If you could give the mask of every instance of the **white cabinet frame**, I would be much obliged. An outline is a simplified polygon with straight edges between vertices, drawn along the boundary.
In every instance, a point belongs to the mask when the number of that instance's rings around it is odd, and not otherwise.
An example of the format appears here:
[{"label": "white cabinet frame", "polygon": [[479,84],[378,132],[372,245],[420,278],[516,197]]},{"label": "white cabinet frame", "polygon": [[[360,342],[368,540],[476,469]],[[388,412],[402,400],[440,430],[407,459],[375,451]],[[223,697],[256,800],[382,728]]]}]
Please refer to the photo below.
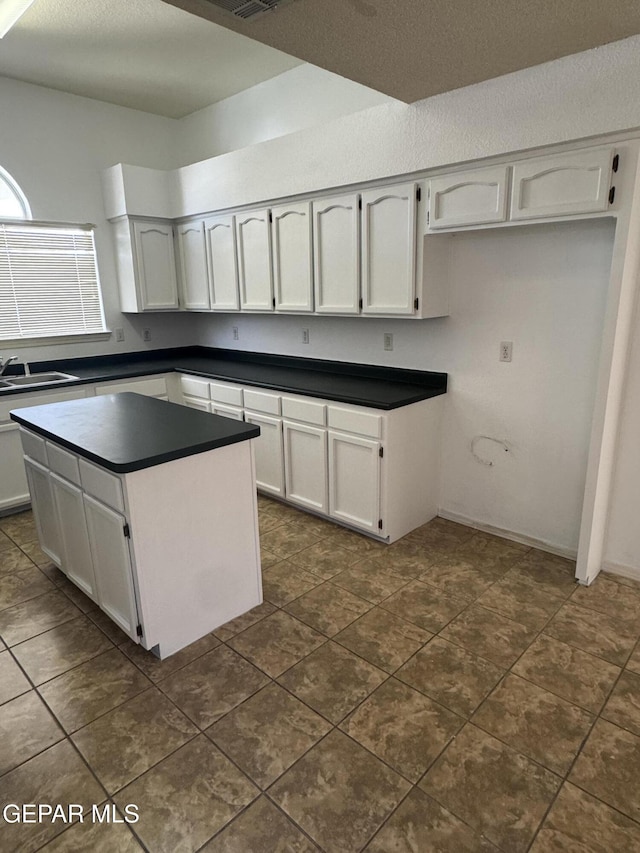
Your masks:
[{"label": "white cabinet frame", "polygon": [[204,222],[206,251],[209,279],[211,309],[215,311],[237,311],[240,306],[238,260],[236,241],[236,234],[235,215],[220,215],[207,218]]},{"label": "white cabinet frame", "polygon": [[274,306],[272,267],[272,253],[269,216],[269,211],[265,209],[236,215],[235,220],[239,275],[241,309],[249,311],[272,311]]},{"label": "white cabinet frame", "polygon": [[189,310],[206,310],[210,309],[209,284],[205,240],[204,223],[200,221],[182,223],[176,227],[176,235],[178,247],[181,298],[182,306]]},{"label": "white cabinet frame", "polygon": [[296,204],[285,204],[271,209],[271,220],[275,305],[276,311],[287,312],[313,312],[313,274],[311,202],[304,202]]},{"label": "white cabinet frame", "polygon": [[316,199],[312,202],[313,222],[315,312],[322,314],[360,314],[360,226],[359,193]]}]

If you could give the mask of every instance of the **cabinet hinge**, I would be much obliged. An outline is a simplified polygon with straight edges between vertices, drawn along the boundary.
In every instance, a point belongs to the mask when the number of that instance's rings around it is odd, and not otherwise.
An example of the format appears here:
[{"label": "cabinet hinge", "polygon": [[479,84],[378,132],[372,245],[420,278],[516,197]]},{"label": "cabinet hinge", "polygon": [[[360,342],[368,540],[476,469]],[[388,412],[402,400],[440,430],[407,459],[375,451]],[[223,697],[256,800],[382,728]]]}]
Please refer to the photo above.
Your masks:
[{"label": "cabinet hinge", "polygon": [[379,450],[379,457],[382,458],[383,458],[384,454],[384,450],[383,447],[380,447]]},{"label": "cabinet hinge", "polygon": [[276,306],[276,300],[274,296],[272,299],[272,305],[274,309]]},{"label": "cabinet hinge", "polygon": [[358,198],[358,209],[361,210],[362,210],[362,199],[360,195]]},{"label": "cabinet hinge", "polygon": [[612,170],[615,174],[618,170],[619,164],[619,154],[616,154],[613,159],[612,164]]},{"label": "cabinet hinge", "polygon": [[138,624],[136,627],[136,634],[138,637],[142,637],[143,636],[143,632],[141,624]]},{"label": "cabinet hinge", "polygon": [[130,538],[131,534],[130,533],[130,527],[128,523],[123,524],[123,533],[125,537],[126,538]]},{"label": "cabinet hinge", "polygon": [[609,193],[609,204],[612,204],[614,200],[615,196],[615,186],[612,186]]},{"label": "cabinet hinge", "polygon": [[273,221],[272,213],[271,210],[269,210],[268,215],[269,222],[272,223]]},{"label": "cabinet hinge", "polygon": [[419,306],[419,298],[416,297],[414,301],[414,309],[417,310],[418,310]]},{"label": "cabinet hinge", "polygon": [[416,192],[416,198],[417,202],[420,202],[421,200],[421,188],[422,187],[418,186]]},{"label": "cabinet hinge", "polygon": [[359,300],[359,308],[362,309],[363,307],[363,300],[361,297]]},{"label": "cabinet hinge", "polygon": [[378,523],[378,527],[381,531],[383,528],[383,520],[381,519],[379,519]]}]

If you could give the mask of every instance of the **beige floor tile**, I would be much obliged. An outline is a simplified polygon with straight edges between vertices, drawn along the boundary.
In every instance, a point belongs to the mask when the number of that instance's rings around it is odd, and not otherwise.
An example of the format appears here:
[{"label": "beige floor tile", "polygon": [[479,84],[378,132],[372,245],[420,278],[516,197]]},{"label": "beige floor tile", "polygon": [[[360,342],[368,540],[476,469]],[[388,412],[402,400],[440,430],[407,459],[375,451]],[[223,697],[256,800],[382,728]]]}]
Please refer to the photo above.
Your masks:
[{"label": "beige floor tile", "polygon": [[474,600],[484,592],[504,574],[503,570],[497,571],[488,567],[475,565],[467,559],[454,555],[441,558],[421,573],[420,580],[437,588],[446,594],[469,601]]},{"label": "beige floor tile", "polygon": [[474,653],[491,661],[499,666],[508,667],[514,663],[535,637],[536,631],[512,620],[474,604],[449,623],[441,633],[442,637],[466,648]]},{"label": "beige floor tile", "polygon": [[201,729],[208,727],[266,684],[269,680],[263,673],[231,649],[221,645],[202,656],[159,683],[159,687]]},{"label": "beige floor tile", "polygon": [[403,548],[399,547],[393,549],[393,545],[383,553],[370,559],[373,565],[382,571],[409,580],[417,578],[433,563],[433,558],[420,549],[411,546]]},{"label": "beige floor tile", "polygon": [[408,791],[409,783],[344,734],[335,730],[298,761],[270,790],[270,795],[297,824],[327,853],[344,853],[361,850]]},{"label": "beige floor tile", "polygon": [[572,770],[569,780],[606,803],[637,821],[640,819],[640,737],[604,720],[598,720],[595,725]]},{"label": "beige floor tile", "polygon": [[381,602],[382,607],[414,623],[425,630],[432,632],[438,632],[469,605],[467,599],[452,596],[429,584],[413,581],[405,586],[400,590]]},{"label": "beige floor tile", "polygon": [[282,812],[263,796],[252,804],[238,817],[203,847],[201,853],[265,853],[269,851],[287,853],[317,853],[318,849]]},{"label": "beige floor tile", "polygon": [[286,523],[285,519],[268,513],[264,512],[259,514],[259,536],[262,537],[269,531]]},{"label": "beige floor tile", "polygon": [[333,642],[329,641],[283,675],[279,680],[282,685],[316,711],[335,724],[341,720],[351,711],[387,677],[386,673]]},{"label": "beige floor tile", "polygon": [[422,649],[396,673],[396,677],[461,715],[470,716],[503,676],[504,670],[458,646],[436,637]]},{"label": "beige floor tile", "polygon": [[462,726],[465,720],[429,698],[392,678],[378,687],[340,726],[340,728],[410,781],[417,782],[431,764]]},{"label": "beige floor tile", "polygon": [[219,640],[212,635],[208,634],[173,655],[161,660],[138,644],[129,641],[121,646],[122,650],[130,659],[147,677],[156,682],[176,671],[220,644]]},{"label": "beige floor tile", "polygon": [[620,668],[602,659],[541,633],[512,668],[515,673],[576,705],[595,713],[599,712],[620,672]]},{"label": "beige floor tile", "polygon": [[528,848],[538,827],[555,796],[561,781],[559,777],[473,726],[468,724],[437,760],[420,783],[423,790],[503,850],[512,853],[524,853]]},{"label": "beige floor tile", "polygon": [[361,554],[341,547],[330,540],[325,539],[291,556],[289,560],[297,566],[315,574],[324,579],[329,579],[348,568],[362,558]]},{"label": "beige floor tile", "polygon": [[[107,823],[100,823],[87,820],[82,823],[78,822],[57,836],[43,848],[43,853],[90,853],[137,853],[143,849],[125,824]],[[100,816],[103,812],[103,806],[99,811]],[[123,819],[122,815],[118,814],[119,819]]]},{"label": "beige floor tile", "polygon": [[359,554],[363,557],[368,554],[376,553],[384,553],[389,546],[386,544],[350,530],[340,527],[336,527],[336,529],[326,540],[327,543],[333,543],[345,549]]},{"label": "beige floor tile", "polygon": [[277,684],[271,683],[208,729],[206,733],[260,788],[266,788],[331,729],[329,723]]},{"label": "beige floor tile", "polygon": [[31,689],[31,685],[21,669],[15,661],[9,651],[2,651],[0,654],[0,705],[15,698]]},{"label": "beige floor tile", "polygon": [[529,627],[540,630],[562,606],[563,599],[537,589],[530,584],[508,576],[494,584],[476,600],[478,604]]},{"label": "beige floor tile", "polygon": [[574,759],[594,721],[594,717],[586,711],[515,675],[508,675],[482,704],[471,719],[473,723],[523,754],[562,776],[569,770]]},{"label": "beige floor tile", "polygon": [[640,849],[640,826],[573,785],[565,783],[541,828],[531,849],[531,853],[619,853],[628,853]]},{"label": "beige floor tile", "polygon": [[30,691],[0,706],[0,775],[16,767],[64,738],[64,733],[35,691]]},{"label": "beige floor tile", "polygon": [[498,848],[482,837],[461,820],[446,810],[418,788],[414,788],[366,848],[366,853],[428,853],[497,853]]},{"label": "beige floor tile", "polygon": [[158,764],[114,797],[119,806],[132,802],[139,806],[140,820],[135,826],[135,831],[147,848],[155,853],[184,853],[197,850],[257,796],[259,791],[217,748],[209,739],[201,735]]},{"label": "beige floor tile", "polygon": [[26,570],[33,569],[34,565],[33,561],[11,540],[7,537],[4,537],[9,546],[3,546],[0,552],[0,576]]},{"label": "beige floor tile", "polygon": [[310,590],[322,582],[318,576],[297,567],[288,561],[282,561],[263,571],[263,593],[265,600],[278,607],[282,607]]},{"label": "beige floor tile", "polygon": [[546,634],[620,666],[624,665],[640,633],[640,620],[624,621],[581,607],[569,602],[560,609],[543,631]]},{"label": "beige floor tile", "polygon": [[213,633],[216,637],[222,641],[226,641],[237,634],[253,625],[275,612],[275,606],[268,602],[263,601],[263,603],[253,608],[235,619],[228,622],[216,629]]},{"label": "beige floor tile", "polygon": [[378,566],[371,566],[371,558],[366,558],[336,575],[332,578],[332,582],[338,586],[374,604],[380,603],[407,584],[407,579],[380,570]]},{"label": "beige floor tile", "polygon": [[532,560],[526,563],[526,557],[522,560],[517,562],[505,577],[525,583],[534,588],[549,595],[553,595],[565,599],[569,598],[576,589],[575,564],[564,561],[566,565],[561,566],[552,562],[548,564],[540,561]]},{"label": "beige floor tile", "polygon": [[626,665],[628,669],[637,673],[640,674],[640,641],[636,646],[633,652]]},{"label": "beige floor tile", "polygon": [[151,688],[109,712],[75,733],[72,739],[109,793],[113,793],[129,783],[196,735],[198,730],[170,701],[155,688]]},{"label": "beige floor tile", "polygon": [[39,685],[112,648],[113,644],[108,639],[90,620],[83,616],[56,627],[13,647],[15,657],[35,684]]},{"label": "beige floor tile", "polygon": [[39,569],[34,566],[27,569],[0,576],[0,611],[29,600],[46,593],[54,591],[54,586]]},{"label": "beige floor tile", "polygon": [[327,640],[324,636],[288,614],[281,611],[277,611],[231,639],[229,645],[273,678],[284,672]]},{"label": "beige floor tile", "polygon": [[608,615],[612,617],[627,620],[640,620],[640,591],[619,583],[601,573],[589,587],[577,585],[570,599],[573,603]]},{"label": "beige floor tile", "polygon": [[56,717],[67,732],[73,732],[149,688],[152,683],[117,649],[111,649],[48,682],[40,687],[40,693]]},{"label": "beige floor tile", "polygon": [[602,713],[603,718],[624,728],[640,736],[640,675],[625,670],[617,683]]},{"label": "beige floor tile", "polygon": [[273,529],[261,537],[261,545],[269,552],[284,559],[309,547],[323,538],[313,531],[302,527],[292,522]]},{"label": "beige floor tile", "polygon": [[37,537],[32,541],[24,541],[18,543],[22,551],[38,566],[48,566],[51,562],[51,558],[41,550]]},{"label": "beige floor tile", "polygon": [[6,644],[10,647],[33,637],[59,625],[81,616],[81,612],[64,594],[55,590],[4,610],[0,611],[0,635]]},{"label": "beige floor tile", "polygon": [[311,627],[327,636],[333,636],[368,611],[372,607],[371,603],[329,582],[325,582],[288,604],[284,609],[289,613]]},{"label": "beige floor tile", "polygon": [[261,543],[260,552],[261,564],[261,568],[263,572],[267,569],[273,566],[282,561],[282,557],[275,554],[262,547]]},{"label": "beige floor tile", "polygon": [[377,606],[351,624],[334,638],[339,643],[374,665],[392,673],[399,667],[431,638],[432,634],[411,623]]},{"label": "beige floor tile", "polygon": [[99,607],[95,606],[86,611],[86,616],[117,646],[124,645],[129,639],[128,635],[102,610]]}]

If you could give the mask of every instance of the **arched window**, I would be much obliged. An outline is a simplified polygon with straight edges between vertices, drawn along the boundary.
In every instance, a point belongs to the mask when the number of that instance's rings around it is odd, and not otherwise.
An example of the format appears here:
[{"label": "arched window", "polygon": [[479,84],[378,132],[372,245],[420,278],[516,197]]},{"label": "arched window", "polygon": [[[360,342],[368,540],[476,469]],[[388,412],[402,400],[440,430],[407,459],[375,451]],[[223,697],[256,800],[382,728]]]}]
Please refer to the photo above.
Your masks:
[{"label": "arched window", "polygon": [[25,219],[32,219],[31,211],[26,197],[18,185],[7,172],[0,167],[0,219],[14,218]]}]

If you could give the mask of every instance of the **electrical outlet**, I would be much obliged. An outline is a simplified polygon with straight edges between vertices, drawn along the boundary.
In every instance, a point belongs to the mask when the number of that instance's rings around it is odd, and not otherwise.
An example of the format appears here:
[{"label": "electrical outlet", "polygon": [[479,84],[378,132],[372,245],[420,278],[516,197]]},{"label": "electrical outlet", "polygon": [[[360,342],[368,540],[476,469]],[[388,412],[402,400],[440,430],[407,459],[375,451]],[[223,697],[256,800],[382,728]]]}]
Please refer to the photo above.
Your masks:
[{"label": "electrical outlet", "polygon": [[148,328],[144,328],[143,331],[143,340],[146,341],[150,341],[152,336],[151,334],[151,330]]},{"label": "electrical outlet", "polygon": [[232,329],[232,334],[233,340],[239,340],[239,330],[238,326],[233,326]]},{"label": "electrical outlet", "polygon": [[125,339],[124,329],[122,328],[116,328],[115,331],[115,338],[116,342],[123,342]]},{"label": "electrical outlet", "polygon": [[513,343],[510,341],[504,341],[500,343],[500,347],[499,360],[502,362],[512,362],[512,353]]},{"label": "electrical outlet", "polygon": [[393,351],[393,333],[384,333],[383,338],[383,347],[385,351]]},{"label": "electrical outlet", "polygon": [[309,329],[307,328],[303,328],[302,331],[302,343],[305,344],[309,344]]}]

